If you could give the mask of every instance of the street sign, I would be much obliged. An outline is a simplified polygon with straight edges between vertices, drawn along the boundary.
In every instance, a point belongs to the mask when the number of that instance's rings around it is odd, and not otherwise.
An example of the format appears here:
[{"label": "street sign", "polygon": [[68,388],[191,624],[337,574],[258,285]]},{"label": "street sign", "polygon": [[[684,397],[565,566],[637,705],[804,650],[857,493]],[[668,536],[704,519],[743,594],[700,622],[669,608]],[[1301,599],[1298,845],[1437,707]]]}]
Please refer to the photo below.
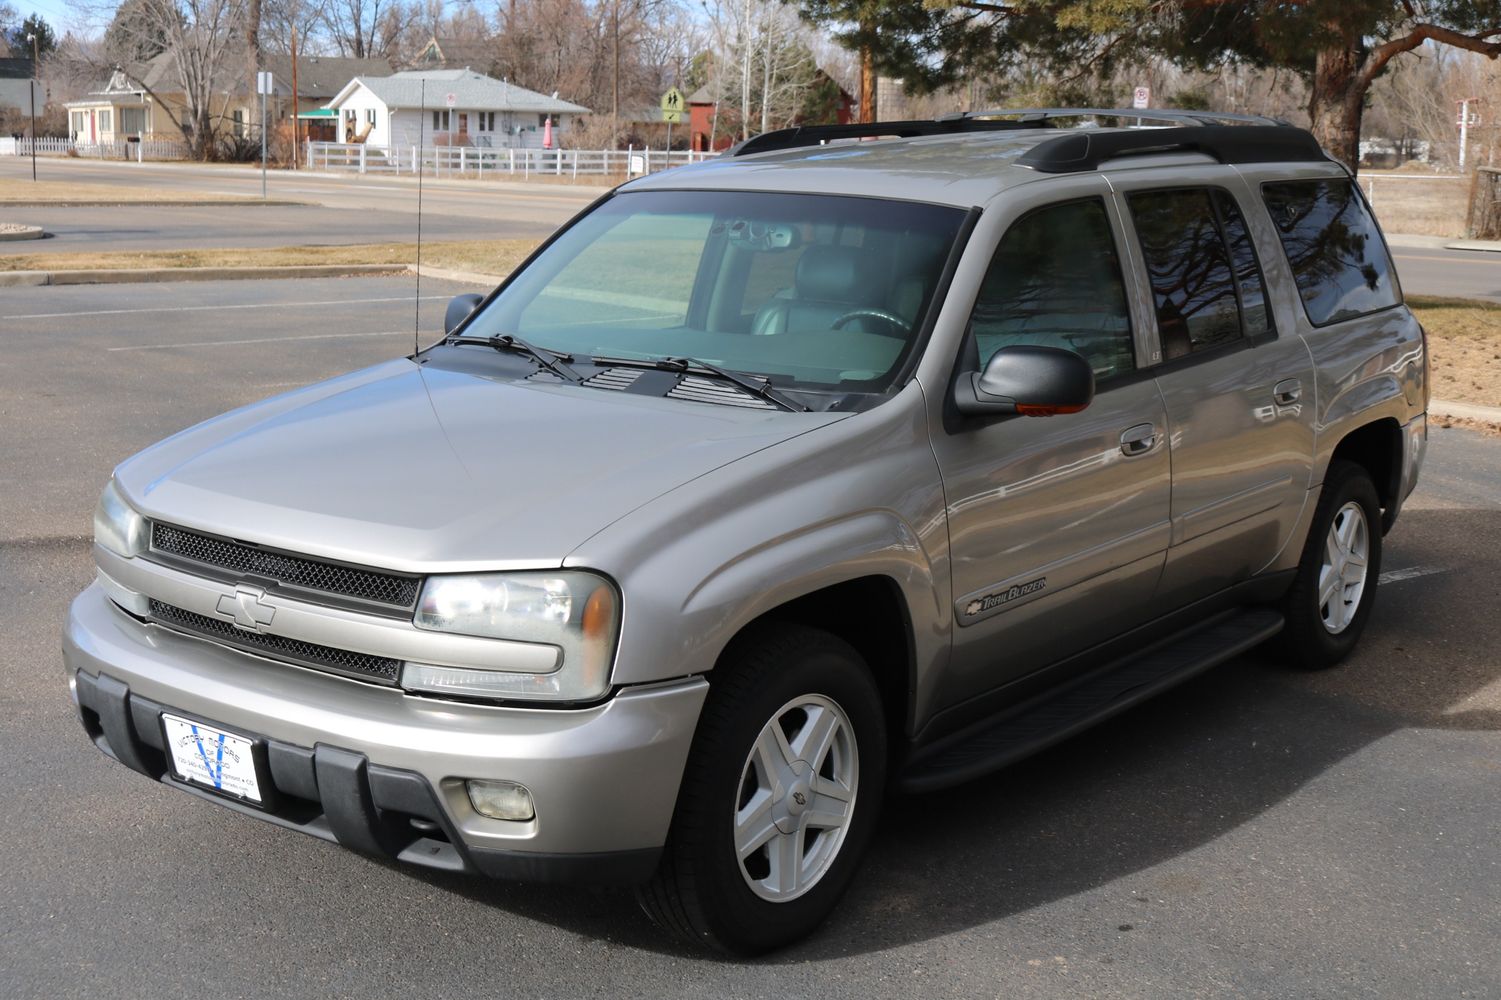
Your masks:
[{"label": "street sign", "polygon": [[272,73],[268,71],[261,71],[257,73],[257,86],[256,93],[260,95],[271,95],[274,91],[274,78]]},{"label": "street sign", "polygon": [[669,113],[681,113],[686,107],[686,101],[683,94],[675,86],[662,95],[660,106],[664,113],[664,120],[668,120],[665,115]]},{"label": "street sign", "polygon": [[682,122],[683,111],[674,111],[664,110],[661,112],[663,121],[669,124],[677,124]]},{"label": "street sign", "polygon": [[1139,86],[1134,89],[1133,98],[1133,108],[1138,109],[1145,109],[1150,107],[1151,91],[1149,87],[1145,86]]},{"label": "street sign", "polygon": [[454,108],[457,102],[456,93],[450,92],[445,95],[445,103],[448,108]]}]

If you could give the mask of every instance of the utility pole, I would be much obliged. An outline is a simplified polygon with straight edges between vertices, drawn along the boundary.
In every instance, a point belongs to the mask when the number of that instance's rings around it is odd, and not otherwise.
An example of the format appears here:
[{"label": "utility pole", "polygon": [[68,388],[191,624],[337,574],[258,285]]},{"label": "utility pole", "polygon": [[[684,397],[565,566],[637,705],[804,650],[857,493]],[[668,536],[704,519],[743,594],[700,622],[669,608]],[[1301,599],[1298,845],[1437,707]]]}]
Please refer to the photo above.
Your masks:
[{"label": "utility pole", "polygon": [[618,116],[619,108],[619,68],[620,64],[619,41],[619,8],[620,0],[612,0],[612,129],[611,133],[612,147],[618,146],[619,132]]},{"label": "utility pole", "polygon": [[1471,103],[1479,103],[1480,99],[1472,97],[1461,100],[1457,102],[1460,106],[1459,118],[1457,123],[1460,130],[1458,166],[1461,174],[1464,170],[1466,165],[1468,132],[1471,120],[1470,107]]},{"label": "utility pole", "polygon": [[30,85],[31,141],[31,156],[33,181],[37,181],[36,155],[37,149],[36,91],[40,86],[38,74],[39,68],[38,39],[36,33],[28,33],[27,40],[32,43],[33,53],[33,75]]},{"label": "utility pole", "polygon": [[292,163],[294,171],[299,166],[300,128],[298,86],[297,28],[295,22],[291,27],[291,61],[293,121]]}]

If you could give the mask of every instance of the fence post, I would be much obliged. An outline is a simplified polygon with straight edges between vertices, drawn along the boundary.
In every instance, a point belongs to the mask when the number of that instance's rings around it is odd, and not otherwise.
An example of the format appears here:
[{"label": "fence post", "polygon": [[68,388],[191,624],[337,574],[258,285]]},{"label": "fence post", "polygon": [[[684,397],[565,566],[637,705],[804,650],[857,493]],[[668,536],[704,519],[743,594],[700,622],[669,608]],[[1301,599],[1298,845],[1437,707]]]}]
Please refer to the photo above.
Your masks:
[{"label": "fence post", "polygon": [[513,146],[508,148],[508,172],[510,175],[514,175],[515,169],[515,147]]},{"label": "fence post", "polygon": [[459,149],[459,172],[461,177],[466,170],[466,166],[467,152],[466,147],[460,146]]},{"label": "fence post", "polygon": [[578,175],[578,167],[579,151],[574,149],[572,157],[572,179],[576,180]]}]

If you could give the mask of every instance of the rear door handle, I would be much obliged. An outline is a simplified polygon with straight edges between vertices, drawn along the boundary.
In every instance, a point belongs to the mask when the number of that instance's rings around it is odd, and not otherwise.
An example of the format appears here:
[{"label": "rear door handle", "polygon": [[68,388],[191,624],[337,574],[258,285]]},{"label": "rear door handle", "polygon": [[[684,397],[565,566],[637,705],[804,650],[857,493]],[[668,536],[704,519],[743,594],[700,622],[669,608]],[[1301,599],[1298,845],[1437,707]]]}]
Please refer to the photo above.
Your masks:
[{"label": "rear door handle", "polygon": [[1284,380],[1276,384],[1273,391],[1275,403],[1280,406],[1288,406],[1297,403],[1301,397],[1302,388],[1300,380],[1295,378]]},{"label": "rear door handle", "polygon": [[1122,453],[1128,457],[1138,456],[1151,451],[1157,441],[1157,429],[1152,423],[1144,423],[1128,428],[1122,432],[1120,438],[1120,445]]}]

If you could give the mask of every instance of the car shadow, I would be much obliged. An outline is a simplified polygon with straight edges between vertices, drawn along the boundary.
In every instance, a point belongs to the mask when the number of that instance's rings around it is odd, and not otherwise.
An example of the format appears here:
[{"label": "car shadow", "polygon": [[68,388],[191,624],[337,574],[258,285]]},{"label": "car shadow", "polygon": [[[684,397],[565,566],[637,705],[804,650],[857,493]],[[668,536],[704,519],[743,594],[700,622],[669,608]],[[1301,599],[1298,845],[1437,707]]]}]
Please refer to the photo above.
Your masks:
[{"label": "car shadow", "polygon": [[[1501,538],[1501,511],[1409,511],[1388,543],[1385,570],[1428,564],[1448,570],[1382,586],[1376,612],[1354,657],[1339,668],[1313,675],[1291,671],[1268,648],[1239,658],[1074,739],[994,775],[934,794],[889,797],[872,850],[853,888],[827,925],[808,941],[760,960],[772,963],[801,963],[882,950],[981,925],[1106,884],[1200,847],[1254,819],[1351,754],[1404,727],[1501,731],[1501,698],[1483,690],[1501,680],[1490,629],[1463,626],[1495,618],[1499,555],[1472,540]],[[629,892],[506,885],[424,874],[419,877],[471,898],[582,934],[652,951],[679,950],[636,909]]]}]

